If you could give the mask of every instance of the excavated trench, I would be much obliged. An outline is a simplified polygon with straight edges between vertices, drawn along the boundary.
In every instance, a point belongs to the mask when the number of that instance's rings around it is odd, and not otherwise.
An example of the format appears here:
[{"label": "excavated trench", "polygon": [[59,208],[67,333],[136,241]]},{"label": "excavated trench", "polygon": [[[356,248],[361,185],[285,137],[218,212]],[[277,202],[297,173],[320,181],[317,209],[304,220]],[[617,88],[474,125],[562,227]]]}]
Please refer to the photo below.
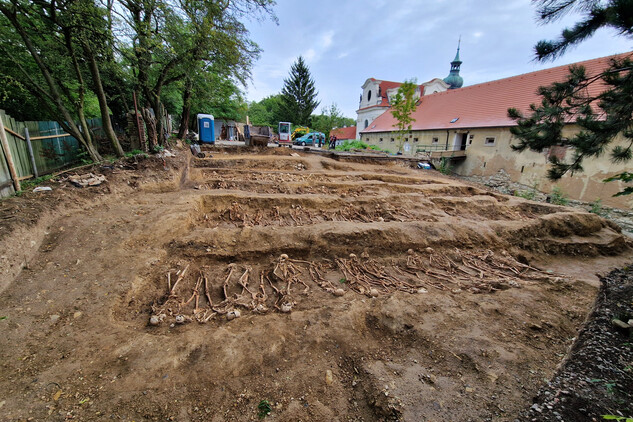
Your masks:
[{"label": "excavated trench", "polygon": [[[259,156],[194,159],[190,176],[196,188],[194,204],[187,213],[188,233],[167,243],[167,256],[142,283],[151,287],[135,292],[136,303],[144,303],[143,314],[150,319],[149,332],[155,335],[175,335],[182,324],[189,330],[217,330],[239,324],[235,320],[267,325],[277,320],[279,332],[320,324],[342,354],[334,377],[339,377],[341,395],[350,398],[341,414],[363,414],[362,420],[418,420],[422,416],[449,414],[458,419],[495,417],[502,421],[510,409],[520,409],[534,389],[523,387],[533,377],[518,368],[535,360],[555,363],[567,343],[555,333],[570,339],[591,302],[587,286],[562,273],[531,264],[544,255],[595,257],[620,254],[629,248],[616,227],[595,215],[504,196],[427,173],[389,167],[347,166],[305,156],[269,159]],[[326,347],[313,337],[284,349],[288,357],[306,347]],[[476,389],[506,398],[501,406],[487,400],[474,404]],[[323,409],[313,414],[295,408],[291,398],[286,415],[320,418],[328,413]],[[138,307],[129,307],[120,315],[131,324],[139,323]],[[547,336],[524,332],[526,324],[538,327],[547,320]],[[478,302],[495,311],[471,314],[469,303]],[[571,299],[584,304],[586,310],[563,311]],[[463,333],[457,321],[482,317]],[[432,391],[424,404],[416,402],[420,389]],[[422,385],[413,389],[400,384],[406,379],[415,379]],[[352,318],[346,328],[327,321]],[[287,368],[293,374],[305,370],[301,364]],[[511,394],[500,379],[521,390]],[[519,322],[521,313],[539,322]],[[447,311],[450,303],[459,303],[457,312]],[[517,355],[515,348],[533,350]],[[455,366],[440,376],[436,371]],[[456,394],[460,397],[452,401],[445,399]],[[277,361],[270,354],[264,361]],[[514,307],[510,315],[503,308]],[[386,346],[391,352],[378,352]]]},{"label": "excavated trench", "polygon": [[[560,362],[592,306],[597,289],[573,271],[575,263],[602,265],[600,260],[630,256],[630,248],[618,228],[593,214],[501,195],[447,178],[438,173],[404,168],[384,162],[379,165],[340,162],[308,154],[296,154],[281,148],[252,152],[215,148],[207,150],[213,157],[193,159],[170,189],[146,187],[132,200],[91,211],[90,220],[75,218],[49,234],[51,249],[39,251],[31,273],[25,273],[8,293],[11,298],[28,297],[19,306],[63,306],[53,324],[44,310],[35,320],[48,323],[41,334],[19,333],[29,325],[22,321],[8,335],[9,343],[30,335],[34,340],[19,346],[27,360],[19,361],[5,349],[7,379],[27,394],[18,396],[10,384],[1,384],[13,401],[6,410],[17,419],[27,407],[36,420],[50,412],[96,421],[105,415],[128,420],[257,421],[259,404],[266,399],[276,419],[284,421],[480,420],[513,421]],[[61,282],[66,293],[49,303],[47,293]],[[43,286],[32,298],[32,285]]]}]

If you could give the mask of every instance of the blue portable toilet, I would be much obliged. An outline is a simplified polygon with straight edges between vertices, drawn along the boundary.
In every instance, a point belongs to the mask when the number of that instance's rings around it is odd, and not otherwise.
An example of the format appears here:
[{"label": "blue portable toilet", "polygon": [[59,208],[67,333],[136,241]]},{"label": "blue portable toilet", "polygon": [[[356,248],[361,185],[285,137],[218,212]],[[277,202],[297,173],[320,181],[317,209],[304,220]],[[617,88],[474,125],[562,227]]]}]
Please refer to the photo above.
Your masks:
[{"label": "blue portable toilet", "polygon": [[215,142],[214,119],[213,115],[207,114],[198,114],[197,117],[198,121],[199,137],[199,141],[203,143],[209,143],[214,144]]}]

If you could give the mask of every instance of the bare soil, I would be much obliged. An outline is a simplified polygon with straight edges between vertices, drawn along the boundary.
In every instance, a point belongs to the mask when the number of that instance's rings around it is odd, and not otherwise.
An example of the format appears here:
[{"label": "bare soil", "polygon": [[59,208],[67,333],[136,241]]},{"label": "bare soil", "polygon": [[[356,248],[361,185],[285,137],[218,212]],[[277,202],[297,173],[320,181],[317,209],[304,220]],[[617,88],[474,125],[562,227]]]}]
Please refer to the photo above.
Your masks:
[{"label": "bare soil", "polygon": [[174,159],[140,159],[90,171],[105,174],[109,181],[96,188],[78,189],[58,179],[49,193],[30,193],[0,202],[0,238],[2,274],[0,285],[0,420],[246,421],[264,419],[287,421],[437,421],[513,421],[530,406],[540,387],[554,374],[594,304],[599,284],[595,275],[632,260],[631,245],[616,226],[594,214],[493,193],[429,171],[414,170],[394,163],[352,163],[280,148],[249,150],[210,148],[203,160],[182,152]]},{"label": "bare soil", "polygon": [[616,270],[601,278],[601,285],[595,307],[586,326],[582,329],[555,377],[541,388],[532,405],[521,417],[526,421],[564,421],[603,420],[603,416],[608,415],[612,416],[611,420],[618,418],[622,420],[633,417],[633,329],[621,329],[613,323],[614,319],[630,321],[633,317],[633,268],[629,266]]}]

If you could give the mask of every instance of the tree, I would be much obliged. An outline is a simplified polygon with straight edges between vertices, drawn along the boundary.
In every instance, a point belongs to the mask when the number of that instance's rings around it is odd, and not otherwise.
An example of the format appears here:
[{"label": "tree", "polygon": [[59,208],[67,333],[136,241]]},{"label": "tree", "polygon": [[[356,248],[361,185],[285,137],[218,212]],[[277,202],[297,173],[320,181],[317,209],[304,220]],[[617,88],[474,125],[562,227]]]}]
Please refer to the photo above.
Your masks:
[{"label": "tree", "polygon": [[18,69],[16,76],[24,87],[48,110],[48,115],[55,120],[84,146],[93,160],[98,161],[100,157],[86,121],[90,114],[90,103],[97,104],[104,132],[117,155],[122,156],[123,151],[111,125],[108,106],[99,69],[98,56],[103,51],[101,46],[110,36],[103,20],[105,12],[91,0],[79,0],[64,2],[37,0],[32,2],[13,1],[0,3],[0,11],[4,18],[3,28],[7,37],[11,42],[0,48],[11,62],[9,67]]},{"label": "tree", "polygon": [[320,102],[316,100],[318,93],[316,90],[314,81],[311,77],[310,72],[302,56],[299,56],[297,60],[291,67],[289,78],[284,79],[284,86],[281,93],[282,97],[282,101],[280,105],[282,118],[297,125],[309,125],[312,112],[316,109]]},{"label": "tree", "polygon": [[[162,91],[170,84],[185,80],[190,71],[220,61],[229,65],[232,77],[243,83],[248,79],[253,62],[259,55],[260,49],[249,37],[248,31],[241,20],[244,16],[272,15],[271,8],[274,0],[228,0],[224,1],[204,0],[119,0],[124,12],[123,17],[127,31],[132,30],[131,45],[120,49],[134,70],[136,88],[146,109],[146,122],[154,120],[147,111],[151,106],[156,117],[163,115]],[[156,118],[156,129],[150,126],[148,132],[151,144],[161,144],[166,140],[161,118]],[[125,32],[120,41],[124,46],[131,37]]]},{"label": "tree", "polygon": [[252,102],[249,104],[247,113],[252,124],[259,126],[270,126],[276,129],[279,122],[284,120],[283,119],[280,114],[280,110],[282,98],[281,94],[275,94],[267,97],[258,102]]},{"label": "tree", "polygon": [[[569,73],[565,80],[538,89],[542,100],[540,104],[530,106],[530,115],[525,116],[514,108],[508,110],[509,116],[518,122],[510,131],[519,139],[519,144],[511,146],[515,151],[533,150],[538,152],[556,145],[572,147],[574,152],[571,162],[564,162],[552,156],[547,178],[557,180],[567,173],[579,172],[583,170],[582,164],[585,159],[601,156],[608,151],[613,162],[618,163],[630,161],[633,156],[633,57],[611,59],[608,67],[598,74],[588,74],[583,66],[570,66]],[[582,19],[571,28],[563,29],[560,39],[539,41],[535,47],[536,60],[544,61],[559,57],[569,48],[592,36],[598,28],[613,27],[622,35],[633,38],[633,0],[611,0],[600,2],[592,0],[538,0],[538,17],[545,23],[556,21],[569,12],[576,11],[582,13]],[[571,137],[564,138],[561,133],[568,122],[575,122],[580,130]],[[631,181],[630,173],[625,172],[605,180]],[[619,134],[624,140],[624,144],[609,148]],[[617,195],[633,193],[633,189],[627,188]]]},{"label": "tree", "polygon": [[393,126],[397,128],[395,132],[398,139],[398,151],[401,153],[406,135],[411,132],[412,124],[415,120],[412,115],[417,106],[417,98],[414,97],[417,86],[415,79],[405,81],[399,88],[391,102],[391,112],[397,123]]},{"label": "tree", "polygon": [[[30,93],[38,98],[42,107],[46,108],[59,124],[85,147],[91,158],[95,161],[101,160],[86,120],[86,99],[88,88],[85,78],[81,52],[83,46],[77,41],[78,35],[84,32],[91,32],[90,22],[78,26],[76,14],[89,13],[91,5],[81,1],[64,4],[53,2],[0,1],[0,19],[3,43],[0,47],[5,60],[9,60],[17,70],[15,74]],[[5,64],[3,68],[10,67]]]},{"label": "tree", "polygon": [[321,132],[328,136],[333,128],[354,125],[355,121],[354,119],[344,117],[341,111],[334,102],[328,107],[323,107],[320,115],[314,115],[311,117],[312,123],[312,128],[316,131]]}]

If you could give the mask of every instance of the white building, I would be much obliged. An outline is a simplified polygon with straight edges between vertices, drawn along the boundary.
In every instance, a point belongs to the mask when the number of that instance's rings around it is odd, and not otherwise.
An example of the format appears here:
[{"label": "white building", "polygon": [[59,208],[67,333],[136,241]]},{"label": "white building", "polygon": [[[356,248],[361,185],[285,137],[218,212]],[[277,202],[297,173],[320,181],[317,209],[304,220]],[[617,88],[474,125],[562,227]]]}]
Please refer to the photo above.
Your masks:
[{"label": "white building", "polygon": [[[374,78],[368,78],[362,86],[363,91],[360,98],[359,107],[357,111],[356,139],[360,139],[360,132],[368,128],[375,119],[386,111],[390,106],[392,100],[398,89],[403,83],[397,82],[378,80]],[[455,58],[451,63],[450,75],[443,79],[435,78],[418,86],[414,95],[416,98],[452,89],[460,88],[463,84],[463,80],[459,74],[460,68],[462,62],[459,58],[459,52],[460,48],[458,43],[457,53]]]}]

